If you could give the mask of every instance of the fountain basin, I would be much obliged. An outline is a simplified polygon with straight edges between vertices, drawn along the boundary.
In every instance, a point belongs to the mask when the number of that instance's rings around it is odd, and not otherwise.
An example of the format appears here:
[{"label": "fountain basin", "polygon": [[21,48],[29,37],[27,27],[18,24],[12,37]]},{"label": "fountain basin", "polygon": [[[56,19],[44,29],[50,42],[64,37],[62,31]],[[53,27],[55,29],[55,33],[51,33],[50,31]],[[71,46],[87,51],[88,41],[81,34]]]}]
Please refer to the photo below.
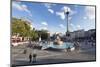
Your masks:
[{"label": "fountain basin", "polygon": [[42,44],[42,49],[53,48],[58,49],[62,49],[73,48],[74,47],[74,43],[67,42],[63,42],[63,44],[61,45],[56,45],[52,42],[49,44]]}]

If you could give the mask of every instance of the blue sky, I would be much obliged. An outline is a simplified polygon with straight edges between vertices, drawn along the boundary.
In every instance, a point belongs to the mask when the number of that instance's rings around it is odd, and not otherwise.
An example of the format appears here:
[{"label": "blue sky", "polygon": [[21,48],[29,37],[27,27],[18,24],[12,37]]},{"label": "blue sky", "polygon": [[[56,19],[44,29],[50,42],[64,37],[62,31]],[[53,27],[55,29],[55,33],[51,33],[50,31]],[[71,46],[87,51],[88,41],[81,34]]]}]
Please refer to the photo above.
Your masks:
[{"label": "blue sky", "polygon": [[53,33],[58,32],[60,32],[65,33],[66,31],[67,22],[66,15],[65,16],[64,11],[68,10],[70,12],[69,15],[69,31],[73,31],[82,29],[87,30],[91,29],[95,29],[95,7],[93,6],[87,6],[75,5],[63,4],[47,3],[43,3],[27,2],[17,2],[13,1],[12,4],[12,17],[22,18],[26,18],[30,20],[32,23],[33,27],[35,27],[35,29],[41,30],[39,29],[44,29],[48,30]]}]

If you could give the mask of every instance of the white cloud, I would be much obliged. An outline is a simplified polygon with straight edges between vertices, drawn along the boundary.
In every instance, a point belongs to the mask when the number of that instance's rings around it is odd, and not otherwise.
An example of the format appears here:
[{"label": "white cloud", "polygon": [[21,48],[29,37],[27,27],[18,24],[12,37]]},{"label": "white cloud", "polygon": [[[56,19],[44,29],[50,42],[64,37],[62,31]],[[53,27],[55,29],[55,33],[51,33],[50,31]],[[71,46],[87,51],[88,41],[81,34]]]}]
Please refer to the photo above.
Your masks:
[{"label": "white cloud", "polygon": [[25,11],[29,13],[30,13],[30,12],[27,7],[26,5],[21,5],[21,8]]},{"label": "white cloud", "polygon": [[40,24],[47,26],[48,25],[47,22],[43,22]]},{"label": "white cloud", "polygon": [[59,26],[60,28],[64,28],[66,27],[62,24],[60,24]]},{"label": "white cloud", "polygon": [[84,29],[79,25],[75,25],[72,23],[68,24],[71,25],[69,27],[70,31],[79,30]]},{"label": "white cloud", "polygon": [[22,7],[20,6],[20,2],[12,2],[12,7],[13,7],[21,11],[23,11]]},{"label": "white cloud", "polygon": [[70,13],[71,9],[69,7],[65,6],[60,9],[66,12],[69,11]]},{"label": "white cloud", "polygon": [[40,29],[47,30],[49,29],[47,27],[43,27]]},{"label": "white cloud", "polygon": [[47,3],[44,3],[44,6],[48,8],[51,8],[51,4]]},{"label": "white cloud", "polygon": [[[56,12],[56,16],[57,15],[63,20],[66,18],[64,12]],[[69,16],[69,18],[67,19],[71,20],[73,18]]]},{"label": "white cloud", "polygon": [[55,6],[56,4],[44,3],[44,5],[52,15],[54,13],[54,9],[53,11],[52,6]]},{"label": "white cloud", "polygon": [[78,25],[76,26],[77,30],[82,29],[80,25]]},{"label": "white cloud", "polygon": [[67,18],[70,20],[73,18],[71,17]]},{"label": "white cloud", "polygon": [[32,16],[31,12],[28,8],[27,5],[23,4],[20,3],[22,2],[12,2],[12,7],[15,8],[20,11],[24,11],[28,13],[30,17],[31,16]]},{"label": "white cloud", "polygon": [[70,24],[70,29],[69,27],[70,31],[73,31],[74,27],[75,27],[74,24],[70,23],[69,26]]},{"label": "white cloud", "polygon": [[51,7],[56,5],[56,4],[44,3],[44,6],[47,8],[51,8]]},{"label": "white cloud", "polygon": [[87,6],[85,8],[86,17],[91,20],[94,19],[95,19],[95,7]]},{"label": "white cloud", "polygon": [[54,12],[55,11],[49,8],[48,11],[53,14]]},{"label": "white cloud", "polygon": [[84,16],[83,19],[86,20],[89,18],[86,16]]},{"label": "white cloud", "polygon": [[65,12],[69,11],[69,15],[72,15],[76,13],[76,11],[73,11],[70,7],[66,6],[65,6],[60,9],[64,12]]},{"label": "white cloud", "polygon": [[56,16],[57,14],[63,21],[65,18],[64,12],[56,12]]},{"label": "white cloud", "polygon": [[71,23],[70,24],[72,27],[75,26]]},{"label": "white cloud", "polygon": [[[70,9],[72,8],[65,6],[63,7],[62,7],[60,11],[56,12],[56,15],[60,16],[60,17],[63,21],[65,18],[65,13],[63,13],[69,11],[69,16],[73,15],[77,12]],[[70,21],[72,17],[69,17],[69,19]]]}]

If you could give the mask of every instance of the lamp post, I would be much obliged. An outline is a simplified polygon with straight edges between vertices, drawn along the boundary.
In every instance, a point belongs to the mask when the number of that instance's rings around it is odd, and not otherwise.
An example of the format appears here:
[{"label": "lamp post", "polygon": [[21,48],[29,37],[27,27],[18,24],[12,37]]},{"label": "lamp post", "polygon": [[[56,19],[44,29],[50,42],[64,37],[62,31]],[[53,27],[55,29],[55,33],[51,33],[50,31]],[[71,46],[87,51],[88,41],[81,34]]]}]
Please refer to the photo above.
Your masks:
[{"label": "lamp post", "polygon": [[69,37],[70,36],[69,31],[69,13],[68,9],[66,10],[65,10],[64,14],[66,15],[67,21],[67,27],[66,36]]},{"label": "lamp post", "polygon": [[[66,33],[66,37],[68,42],[69,41],[68,37],[70,36],[69,31],[69,13],[68,8],[66,11],[65,9],[65,13],[64,11],[65,16],[67,19],[67,26],[66,29],[67,27]],[[68,47],[67,49],[66,47],[66,51],[69,51],[70,47]],[[66,46],[67,48],[67,43]]]}]

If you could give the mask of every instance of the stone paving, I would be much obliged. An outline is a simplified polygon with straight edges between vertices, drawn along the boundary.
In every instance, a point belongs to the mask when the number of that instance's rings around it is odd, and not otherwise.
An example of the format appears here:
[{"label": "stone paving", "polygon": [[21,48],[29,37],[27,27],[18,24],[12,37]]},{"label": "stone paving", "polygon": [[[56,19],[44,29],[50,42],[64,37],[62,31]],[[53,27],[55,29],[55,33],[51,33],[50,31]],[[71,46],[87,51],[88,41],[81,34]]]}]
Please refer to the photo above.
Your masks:
[{"label": "stone paving", "polygon": [[[38,49],[28,48],[24,45],[20,45],[22,46],[15,47],[11,47],[12,51],[12,55],[11,59],[12,57],[11,62],[12,64],[17,66],[30,65],[45,64],[60,63],[78,62],[79,60],[79,62],[84,61],[95,61],[96,59],[96,55],[95,54],[96,52],[95,47],[89,47],[89,45],[87,51],[84,47],[78,51],[67,52],[60,50],[62,51],[58,50],[60,51],[46,50],[42,50]],[[37,61],[34,63],[35,62],[29,63],[29,55],[31,52],[32,54],[35,53],[37,54]],[[23,53],[24,51],[25,48],[27,50],[26,54]]]}]

